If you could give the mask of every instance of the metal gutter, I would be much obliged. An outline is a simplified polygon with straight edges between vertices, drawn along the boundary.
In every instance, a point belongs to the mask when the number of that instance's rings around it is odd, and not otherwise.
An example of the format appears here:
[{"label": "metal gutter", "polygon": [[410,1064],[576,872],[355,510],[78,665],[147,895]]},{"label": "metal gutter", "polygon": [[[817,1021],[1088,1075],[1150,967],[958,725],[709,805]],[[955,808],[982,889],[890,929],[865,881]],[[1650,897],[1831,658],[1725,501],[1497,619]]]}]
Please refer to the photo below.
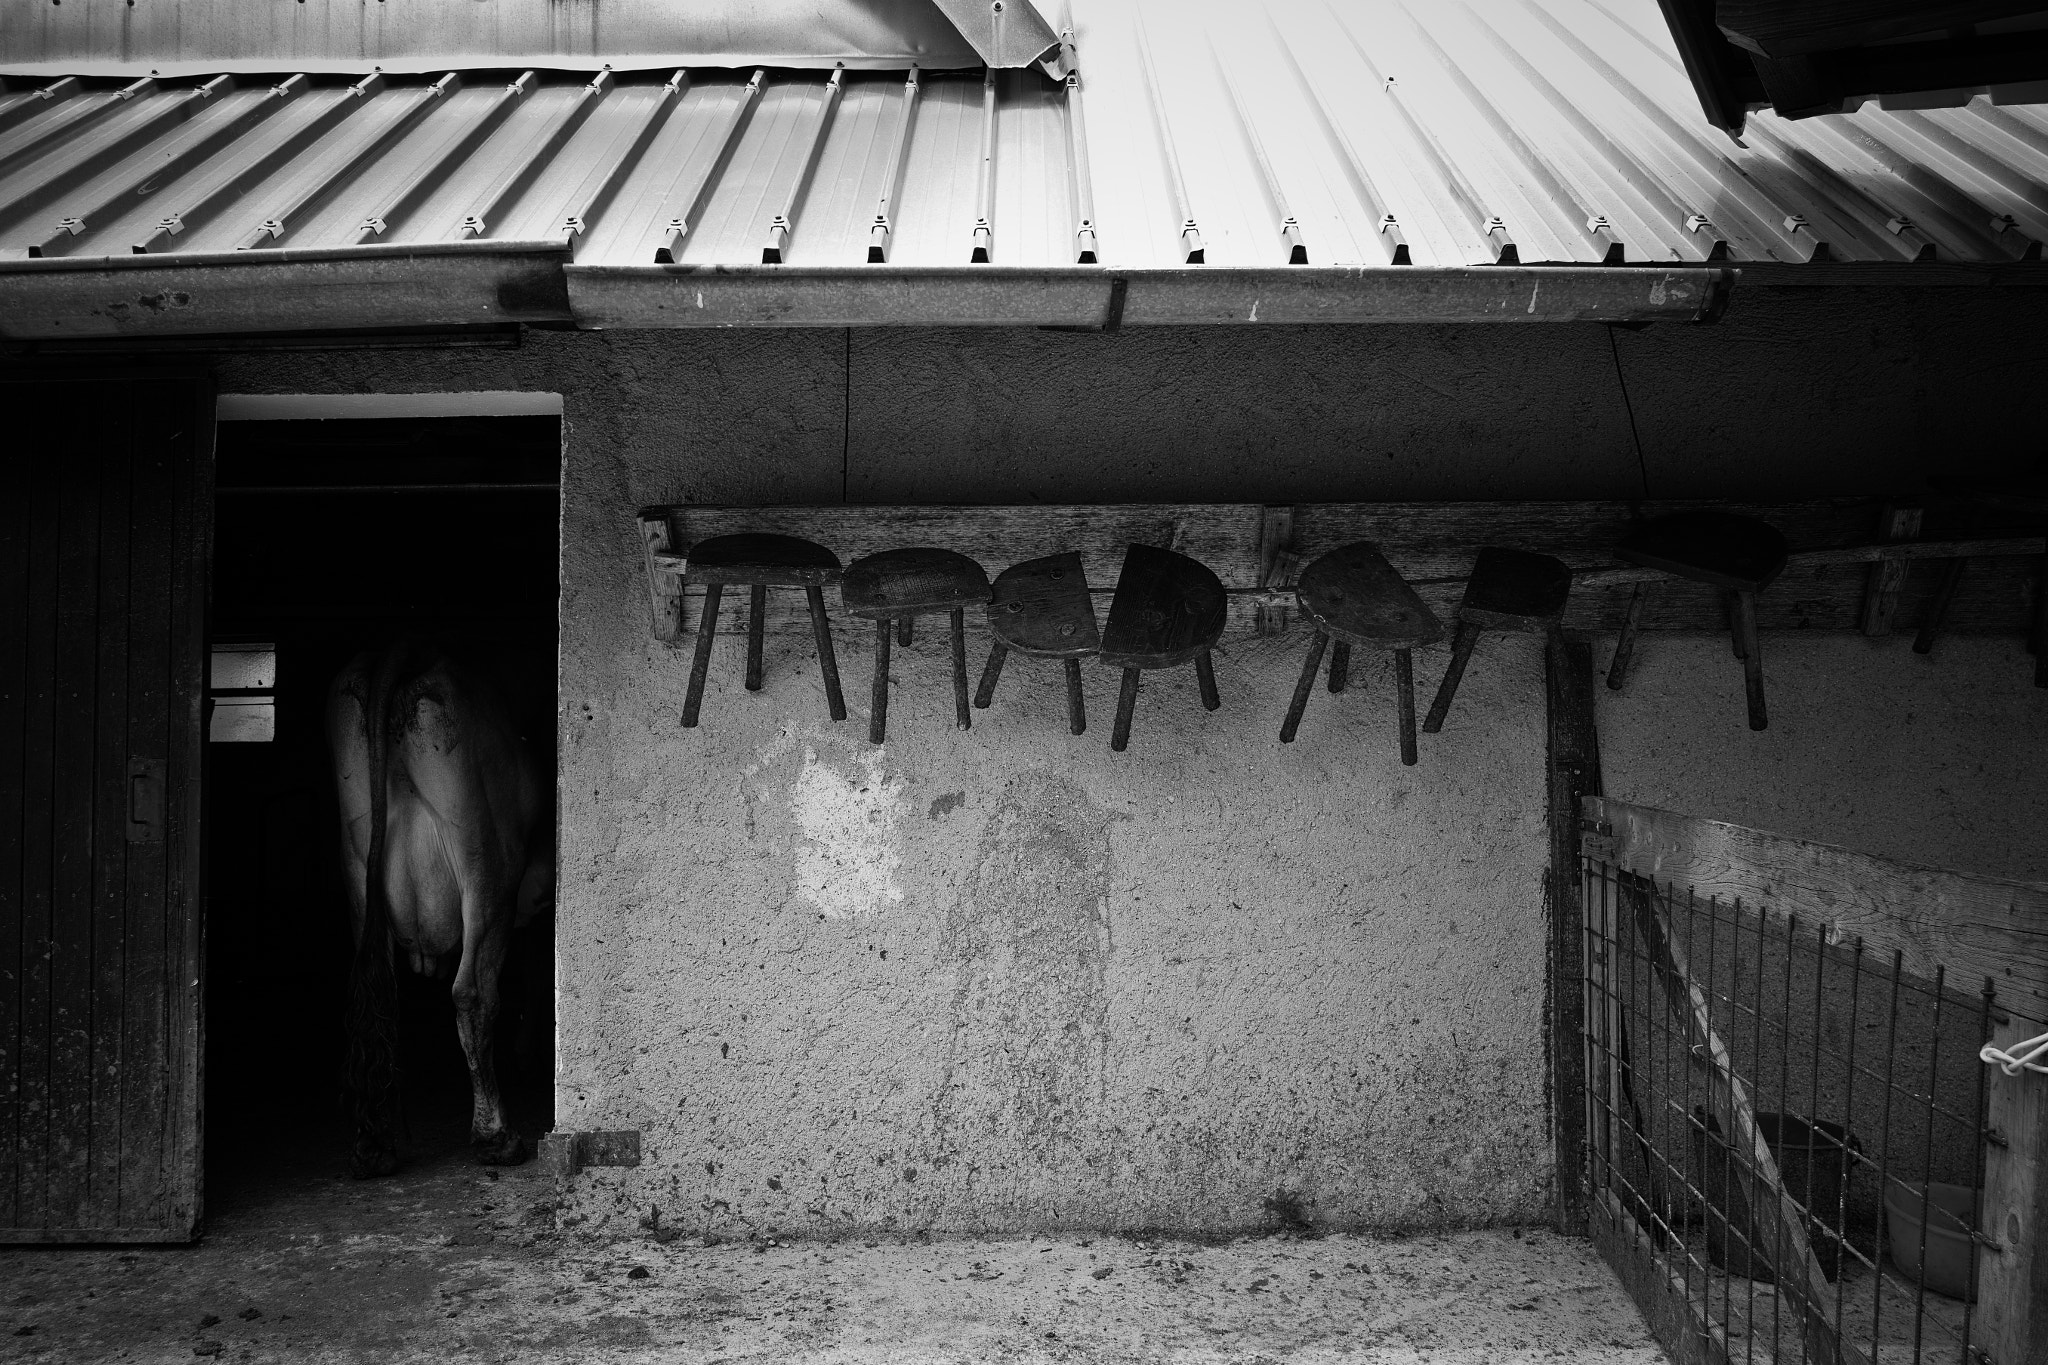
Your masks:
[{"label": "metal gutter", "polygon": [[1113,270],[1067,267],[662,267],[570,264],[565,270],[570,310],[583,327],[616,328],[943,325],[1046,326],[1098,330],[1137,325],[1273,324],[1410,322],[1709,321],[1720,314],[1739,271],[1696,267],[1214,267]]},{"label": "metal gutter", "polygon": [[536,242],[488,241],[353,246],[327,249],[49,258],[0,262],[0,337],[25,340],[480,326],[522,322],[571,322],[561,269],[569,244],[556,239]]}]

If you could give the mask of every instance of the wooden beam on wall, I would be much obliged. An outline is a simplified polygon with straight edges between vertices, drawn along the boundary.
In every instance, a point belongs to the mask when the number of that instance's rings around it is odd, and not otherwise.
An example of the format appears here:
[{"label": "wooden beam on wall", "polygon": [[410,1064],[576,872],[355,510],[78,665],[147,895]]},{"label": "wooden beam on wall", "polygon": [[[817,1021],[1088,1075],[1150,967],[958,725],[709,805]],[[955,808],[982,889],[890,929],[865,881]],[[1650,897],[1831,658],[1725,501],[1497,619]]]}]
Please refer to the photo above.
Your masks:
[{"label": "wooden beam on wall", "polygon": [[[1883,502],[1860,498],[1777,504],[1710,504],[1705,502],[1333,503],[1295,505],[1282,515],[1261,504],[1124,504],[1093,506],[669,506],[644,509],[640,520],[667,525],[670,549],[657,553],[642,536],[642,553],[653,572],[673,576],[695,541],[737,531],[765,531],[801,536],[828,546],[845,562],[883,549],[930,545],[969,554],[992,574],[1019,561],[1069,549],[1082,554],[1092,588],[1110,592],[1127,543],[1158,545],[1192,555],[1214,569],[1231,595],[1232,635],[1287,629],[1294,595],[1281,568],[1287,555],[1302,564],[1351,541],[1374,540],[1432,608],[1447,619],[1455,609],[1479,547],[1492,545],[1555,555],[1575,570],[1575,587],[1564,629],[1581,634],[1618,630],[1640,570],[1618,564],[1610,549],[1638,519],[1709,506],[1763,518],[1783,530],[1797,552],[1785,574],[1759,597],[1759,625],[1766,630],[1857,631],[1862,626],[1868,565],[1885,553],[1912,554],[1922,546],[1878,546]],[[2034,563],[2014,555],[1976,560],[1948,617],[1950,631],[2018,634],[2027,628]],[[1645,610],[1644,629],[1719,632],[1725,628],[1725,604],[1713,587],[1664,577]],[[1931,564],[1905,573],[1893,618],[1910,629],[1935,592],[1938,572]],[[768,630],[807,633],[811,627],[799,594],[771,593]],[[743,601],[729,609],[737,629]]]},{"label": "wooden beam on wall", "polygon": [[1595,674],[1591,645],[1551,636],[1546,653],[1548,820],[1550,857],[1543,884],[1548,934],[1545,1042],[1548,1063],[1547,1084],[1555,1154],[1558,1229],[1568,1235],[1584,1235],[1587,1217],[1588,1061],[1584,1039],[1587,1006],[1584,919],[1580,865],[1581,801],[1601,791],[1595,713]]}]

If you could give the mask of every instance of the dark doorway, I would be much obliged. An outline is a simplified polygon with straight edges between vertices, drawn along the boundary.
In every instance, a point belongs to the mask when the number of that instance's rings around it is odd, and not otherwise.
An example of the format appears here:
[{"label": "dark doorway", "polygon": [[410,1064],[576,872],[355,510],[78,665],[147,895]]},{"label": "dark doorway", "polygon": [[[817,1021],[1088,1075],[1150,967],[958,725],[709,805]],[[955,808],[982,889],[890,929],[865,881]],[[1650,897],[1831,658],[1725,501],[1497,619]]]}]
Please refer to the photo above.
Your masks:
[{"label": "dark doorway", "polygon": [[[206,1079],[209,1198],[216,1208],[279,1159],[330,1177],[345,1164],[347,1126],[341,1098],[343,1010],[352,947],[324,722],[326,688],[353,655],[411,634],[444,643],[500,685],[553,788],[560,421],[552,417],[226,422],[219,428],[213,618],[215,660],[205,828],[211,880],[207,926]],[[466,1149],[470,1090],[446,983],[401,974],[406,1157],[417,1163]],[[499,1055],[511,1120],[532,1143],[552,1120],[551,916],[515,936]]]}]

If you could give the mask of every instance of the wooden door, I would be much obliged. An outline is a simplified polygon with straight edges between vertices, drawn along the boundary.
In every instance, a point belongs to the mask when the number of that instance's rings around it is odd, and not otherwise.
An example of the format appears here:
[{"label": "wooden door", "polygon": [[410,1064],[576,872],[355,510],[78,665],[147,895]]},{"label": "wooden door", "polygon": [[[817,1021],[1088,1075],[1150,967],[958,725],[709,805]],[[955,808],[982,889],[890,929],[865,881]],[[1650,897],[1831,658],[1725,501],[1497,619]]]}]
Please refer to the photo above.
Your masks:
[{"label": "wooden door", "polygon": [[0,381],[10,453],[0,464],[0,1242],[191,1241],[200,1217],[201,903],[199,826],[207,575],[212,527],[212,393],[207,381],[187,375],[107,377],[104,373]]}]

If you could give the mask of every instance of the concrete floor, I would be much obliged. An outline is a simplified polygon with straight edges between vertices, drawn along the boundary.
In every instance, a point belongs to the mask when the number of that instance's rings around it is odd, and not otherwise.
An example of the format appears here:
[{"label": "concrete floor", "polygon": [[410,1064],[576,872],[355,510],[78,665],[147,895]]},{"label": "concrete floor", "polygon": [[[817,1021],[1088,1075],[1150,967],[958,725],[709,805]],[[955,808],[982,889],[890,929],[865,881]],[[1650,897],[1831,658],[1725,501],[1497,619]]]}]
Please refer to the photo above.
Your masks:
[{"label": "concrete floor", "polygon": [[635,1362],[1039,1362],[1520,1361],[1654,1362],[1663,1359],[1632,1306],[1587,1243],[1532,1229],[1397,1238],[1289,1233],[1210,1243],[1148,1237],[1070,1235],[962,1240],[904,1238],[714,1244],[673,1228],[606,1242],[557,1232],[550,1183],[535,1165],[499,1172],[473,1167],[446,1123],[417,1144],[434,1151],[385,1182],[347,1181],[338,1145],[281,1153],[215,1138],[205,1239],[190,1248],[11,1249],[0,1254],[0,1361],[126,1361]]}]

